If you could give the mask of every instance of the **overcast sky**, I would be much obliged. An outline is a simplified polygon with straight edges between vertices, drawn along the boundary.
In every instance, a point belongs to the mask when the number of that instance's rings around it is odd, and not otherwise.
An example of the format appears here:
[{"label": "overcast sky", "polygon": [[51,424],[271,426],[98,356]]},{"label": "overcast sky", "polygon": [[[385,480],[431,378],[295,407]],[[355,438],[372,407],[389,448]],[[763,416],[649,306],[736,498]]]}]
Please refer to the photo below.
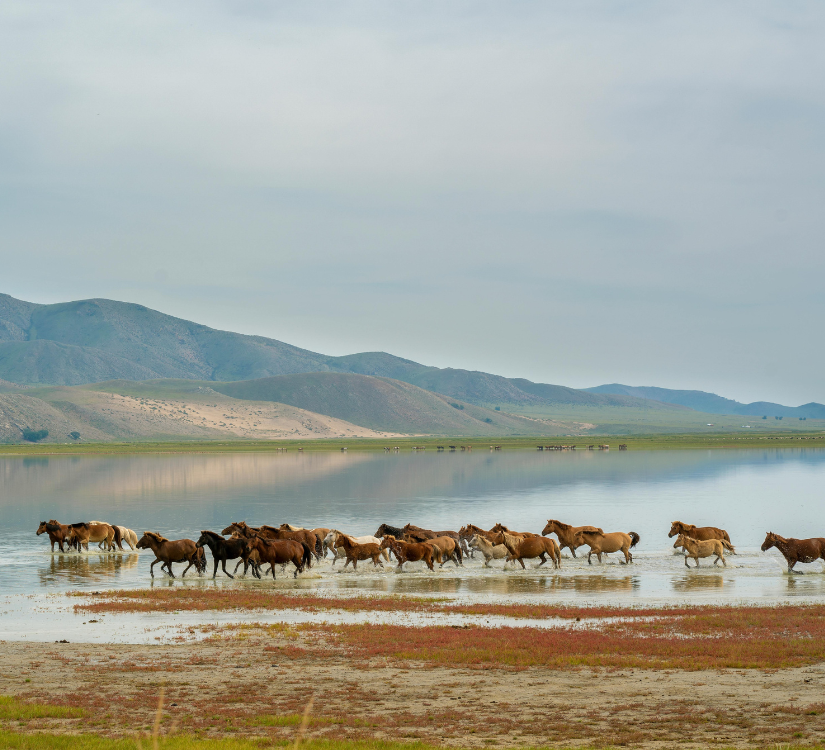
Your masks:
[{"label": "overcast sky", "polygon": [[222,329],[265,335],[330,355],[380,349],[428,364],[469,368],[582,388],[607,382],[709,390],[744,401],[825,402],[825,251],[825,6],[820,2],[448,2],[208,2],[46,2],[5,0],[0,12],[0,291],[39,303],[101,296],[135,302]]}]

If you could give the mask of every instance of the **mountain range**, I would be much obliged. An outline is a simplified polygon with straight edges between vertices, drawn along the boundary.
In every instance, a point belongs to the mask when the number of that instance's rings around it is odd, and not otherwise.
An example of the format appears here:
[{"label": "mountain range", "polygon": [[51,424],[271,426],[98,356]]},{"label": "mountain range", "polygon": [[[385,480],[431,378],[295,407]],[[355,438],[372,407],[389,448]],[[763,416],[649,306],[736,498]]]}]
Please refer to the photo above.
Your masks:
[{"label": "mountain range", "polygon": [[[137,304],[97,299],[46,305],[27,302],[0,294],[0,394],[7,393],[16,406],[6,414],[7,439],[13,438],[16,426],[36,417],[10,416],[28,399],[40,399],[64,415],[59,418],[48,410],[49,420],[72,419],[89,404],[96,403],[94,417],[85,415],[83,424],[100,424],[101,435],[127,437],[129,418],[107,424],[103,396],[92,398],[91,393],[109,393],[116,387],[124,398],[154,398],[163,392],[185,413],[185,403],[203,402],[204,393],[243,403],[269,404],[287,405],[314,415],[339,420],[325,435],[357,428],[395,434],[568,434],[597,427],[593,422],[611,422],[610,432],[639,431],[645,425],[678,423],[688,429],[704,423],[703,414],[784,417],[825,419],[825,407],[816,403],[793,408],[769,403],[743,404],[709,393],[615,384],[579,389],[461,369],[432,367],[379,351],[335,357],[306,350],[274,339],[222,331],[170,316]],[[188,422],[170,418],[161,425],[159,401],[140,435],[177,434]],[[211,435],[206,428],[223,429],[220,416],[200,408],[198,425],[185,428],[205,437]],[[295,413],[287,418],[298,424],[302,418]],[[250,410],[249,425],[256,423]]]}]

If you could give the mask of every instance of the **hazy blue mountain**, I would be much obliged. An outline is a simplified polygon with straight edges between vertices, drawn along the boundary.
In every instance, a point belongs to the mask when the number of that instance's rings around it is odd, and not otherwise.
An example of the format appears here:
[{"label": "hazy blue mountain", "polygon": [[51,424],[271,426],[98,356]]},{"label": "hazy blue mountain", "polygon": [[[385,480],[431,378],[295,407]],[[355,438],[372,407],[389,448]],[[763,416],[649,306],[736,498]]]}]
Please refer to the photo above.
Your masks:
[{"label": "hazy blue mountain", "polygon": [[780,417],[820,419],[825,418],[825,405],[813,402],[797,407],[791,407],[768,402],[755,402],[746,404],[722,397],[712,393],[700,391],[674,390],[656,387],[642,387],[617,384],[607,384],[583,390],[597,394],[613,394],[631,396],[685,406],[700,412],[731,415]]}]

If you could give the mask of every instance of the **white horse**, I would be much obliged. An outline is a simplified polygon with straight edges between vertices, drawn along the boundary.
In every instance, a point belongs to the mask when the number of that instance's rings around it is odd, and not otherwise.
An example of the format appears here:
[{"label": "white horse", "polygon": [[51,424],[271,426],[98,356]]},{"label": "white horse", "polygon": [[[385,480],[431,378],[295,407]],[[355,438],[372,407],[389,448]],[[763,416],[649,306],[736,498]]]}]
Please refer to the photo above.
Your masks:
[{"label": "white horse", "polygon": [[509,553],[505,544],[493,545],[489,540],[480,536],[476,535],[469,540],[470,547],[481,552],[485,558],[485,566],[489,567],[490,560],[499,559],[503,559],[507,557]]},{"label": "white horse", "polygon": [[[325,549],[328,549],[333,552],[333,560],[332,565],[334,566],[336,560],[346,556],[345,551],[338,544],[338,537],[344,534],[337,530],[333,529],[326,536],[323,543]],[[380,546],[382,540],[376,537],[371,535],[355,537],[350,535],[346,535],[351,541],[357,544],[376,544]],[[382,553],[386,561],[390,560],[388,552],[385,548]]]},{"label": "white horse", "polygon": [[135,551],[138,539],[136,532],[123,526],[116,526],[100,521],[91,521],[92,524],[106,524],[118,529],[121,535],[121,539],[129,546],[132,551]]}]

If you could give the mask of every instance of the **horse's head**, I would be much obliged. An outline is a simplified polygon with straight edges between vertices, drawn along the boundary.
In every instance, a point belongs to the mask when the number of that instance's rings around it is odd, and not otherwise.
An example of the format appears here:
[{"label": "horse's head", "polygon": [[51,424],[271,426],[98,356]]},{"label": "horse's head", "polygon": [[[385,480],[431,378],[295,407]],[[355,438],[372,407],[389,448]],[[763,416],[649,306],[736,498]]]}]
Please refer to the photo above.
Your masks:
[{"label": "horse's head", "polygon": [[47,531],[47,522],[45,521],[40,522],[40,523],[36,532],[37,535],[41,535]]},{"label": "horse's head", "polygon": [[160,534],[155,532],[145,531],[135,547],[145,549],[150,548],[168,540]]},{"label": "horse's head", "polygon": [[555,520],[549,519],[542,532],[542,536],[546,535],[549,533],[553,533],[560,529],[563,531],[572,527]]},{"label": "horse's head", "polygon": [[387,530],[387,525],[384,523],[382,523],[377,530],[374,535],[377,538],[383,538]]},{"label": "horse's head", "polygon": [[763,552],[777,545],[777,542],[783,542],[786,540],[784,538],[773,532],[768,532],[764,541],[762,545],[761,544],[761,549]]},{"label": "horse's head", "polygon": [[393,548],[393,544],[397,541],[395,539],[392,535],[386,534],[388,535],[383,536],[382,540],[380,544],[380,549]]},{"label": "horse's head", "polygon": [[696,527],[679,521],[674,521],[672,524],[668,537],[671,538],[679,534],[681,534],[691,530]]},{"label": "horse's head", "polygon": [[673,548],[683,547],[683,549],[686,545],[685,538],[686,540],[685,534],[679,533],[674,543]]},{"label": "horse's head", "polygon": [[196,543],[197,548],[201,548],[205,545],[209,546],[210,541],[213,541],[212,536],[213,532],[205,530],[202,530],[199,538]]}]

